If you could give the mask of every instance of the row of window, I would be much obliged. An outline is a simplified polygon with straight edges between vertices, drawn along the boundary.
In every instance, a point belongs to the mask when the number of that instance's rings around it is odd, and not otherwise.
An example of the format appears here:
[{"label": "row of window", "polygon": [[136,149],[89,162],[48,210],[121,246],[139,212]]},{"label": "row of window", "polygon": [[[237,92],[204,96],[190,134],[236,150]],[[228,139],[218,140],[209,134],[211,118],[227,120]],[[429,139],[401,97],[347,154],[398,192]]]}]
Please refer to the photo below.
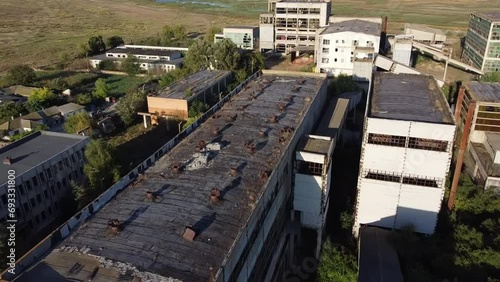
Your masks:
[{"label": "row of window", "polygon": [[434,151],[447,152],[449,144],[450,143],[446,141],[420,138],[392,135],[388,135],[369,133],[368,138],[368,143],[371,144],[390,146],[399,147],[405,147],[415,149],[419,149],[423,150]]},{"label": "row of window", "polygon": [[276,11],[277,14],[284,14],[288,13],[299,14],[320,14],[320,9],[318,8],[277,8]]},{"label": "row of window", "polygon": [[[256,239],[261,231],[264,222],[267,217],[271,207],[274,202],[279,191],[280,185],[279,187],[279,182],[277,182],[269,199],[264,209],[261,213],[255,227],[254,227],[245,247],[241,254],[235,267],[230,276],[229,281],[237,281],[239,275],[243,266],[246,262],[249,254],[252,249]],[[288,164],[286,168],[288,169]]]},{"label": "row of window", "polygon": [[363,176],[368,179],[378,180],[383,181],[389,182],[400,183],[410,185],[430,187],[437,188],[441,187],[443,183],[443,180],[439,178],[429,177],[414,176],[414,175],[398,173],[381,171],[375,170],[366,170],[363,172]]},{"label": "row of window", "polygon": [[317,175],[321,176],[323,171],[323,164],[298,160],[296,162],[297,168],[297,172],[303,174],[313,175]]}]

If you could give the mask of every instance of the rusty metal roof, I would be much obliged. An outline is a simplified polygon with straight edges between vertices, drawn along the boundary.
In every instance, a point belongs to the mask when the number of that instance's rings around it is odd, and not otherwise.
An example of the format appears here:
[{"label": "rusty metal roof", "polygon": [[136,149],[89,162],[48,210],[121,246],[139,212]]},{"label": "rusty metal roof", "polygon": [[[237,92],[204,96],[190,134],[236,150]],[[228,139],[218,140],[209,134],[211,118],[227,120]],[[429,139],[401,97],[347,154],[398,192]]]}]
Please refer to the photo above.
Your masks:
[{"label": "rusty metal roof", "polygon": [[[260,178],[262,169],[274,170],[289,142],[285,133],[299,126],[312,101],[325,81],[324,77],[281,76],[265,74],[248,85],[198,128],[141,175],[135,183],[126,188],[77,230],[41,263],[46,263],[55,256],[62,256],[69,252],[74,253],[75,264],[83,254],[99,258],[102,267],[121,269],[123,273],[128,269],[156,275],[184,281],[208,281],[211,269],[219,269],[242,228],[254,209],[254,201],[266,190],[265,181]],[[65,277],[70,277],[65,270],[37,266],[30,271],[54,271]],[[219,189],[222,200],[215,206],[209,200],[213,188]],[[116,218],[121,224],[119,233],[114,234],[107,222]],[[102,280],[117,281],[114,274],[107,277],[95,277]],[[193,235],[189,230],[196,231],[194,240],[190,241]],[[181,169],[177,172],[172,168],[176,165]],[[236,168],[235,174],[230,168]]]}]

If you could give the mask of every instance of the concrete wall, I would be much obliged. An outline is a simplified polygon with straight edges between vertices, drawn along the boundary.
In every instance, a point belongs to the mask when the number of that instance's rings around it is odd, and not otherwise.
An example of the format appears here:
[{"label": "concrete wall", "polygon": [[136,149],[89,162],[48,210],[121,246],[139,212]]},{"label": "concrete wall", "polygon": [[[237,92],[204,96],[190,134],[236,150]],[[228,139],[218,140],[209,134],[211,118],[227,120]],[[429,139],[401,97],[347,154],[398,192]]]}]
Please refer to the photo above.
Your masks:
[{"label": "concrete wall", "polygon": [[180,120],[187,120],[188,116],[188,101],[183,99],[175,99],[158,97],[154,97],[148,96],[147,99],[148,108],[148,112],[152,114],[159,113],[160,115],[177,117]]},{"label": "concrete wall", "polygon": [[[360,224],[365,224],[390,228],[399,228],[409,223],[414,224],[417,232],[428,234],[433,234],[444,193],[446,178],[450,167],[455,129],[455,125],[445,124],[435,124],[419,122],[391,120],[376,118],[366,118],[362,149],[360,173],[358,180],[358,192],[354,233],[357,234]],[[369,133],[407,137],[421,138],[448,142],[447,151],[443,152],[410,148],[407,142],[405,147],[400,147],[367,143]],[[403,177],[423,179],[434,179],[439,187],[403,184]],[[380,179],[367,178],[367,172],[383,175],[400,177],[399,183]]]},{"label": "concrete wall", "polygon": [[302,217],[300,220],[303,226],[312,229],[318,229],[322,227],[321,202],[323,192],[322,189],[322,176],[295,173],[294,197],[293,206],[295,210],[302,212]]},{"label": "concrete wall", "polygon": [[4,271],[1,275],[2,279],[10,281],[19,275],[26,269],[39,261],[46,253],[54,248],[63,240],[69,236],[71,232],[75,231],[82,222],[98,211],[114,197],[118,193],[124,189],[137,178],[138,174],[142,172],[148,167],[152,165],[164,155],[174,148],[179,142],[187,136],[203,122],[218,110],[246,85],[252,80],[261,75],[261,73],[257,72],[241,84],[204,114],[195,122],[168,142],[157,151],[127,174],[74,216],[55,230],[43,240],[23,256],[16,261],[16,274],[14,275]]}]

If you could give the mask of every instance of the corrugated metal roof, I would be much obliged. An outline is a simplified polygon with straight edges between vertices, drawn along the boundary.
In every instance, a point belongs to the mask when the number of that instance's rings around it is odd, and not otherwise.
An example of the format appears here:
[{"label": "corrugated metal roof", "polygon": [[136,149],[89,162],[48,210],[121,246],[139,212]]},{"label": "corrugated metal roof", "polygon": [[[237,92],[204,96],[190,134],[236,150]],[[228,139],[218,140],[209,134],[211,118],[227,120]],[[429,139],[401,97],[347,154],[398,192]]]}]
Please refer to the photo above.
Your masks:
[{"label": "corrugated metal roof", "polygon": [[483,82],[471,81],[464,84],[467,90],[473,97],[473,98],[479,102],[496,102],[496,103],[500,102],[500,83],[489,83]]}]

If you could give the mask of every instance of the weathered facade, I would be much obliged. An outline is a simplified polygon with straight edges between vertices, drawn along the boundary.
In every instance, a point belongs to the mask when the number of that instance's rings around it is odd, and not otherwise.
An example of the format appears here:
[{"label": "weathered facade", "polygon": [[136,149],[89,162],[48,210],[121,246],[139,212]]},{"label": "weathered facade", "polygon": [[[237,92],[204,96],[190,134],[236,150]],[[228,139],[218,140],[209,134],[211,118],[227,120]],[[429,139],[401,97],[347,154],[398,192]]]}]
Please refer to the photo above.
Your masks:
[{"label": "weathered facade", "polygon": [[473,66],[476,67],[486,73],[491,72],[496,72],[500,71],[500,12],[485,12],[481,13],[475,13],[471,14],[463,52],[463,60]]}]

